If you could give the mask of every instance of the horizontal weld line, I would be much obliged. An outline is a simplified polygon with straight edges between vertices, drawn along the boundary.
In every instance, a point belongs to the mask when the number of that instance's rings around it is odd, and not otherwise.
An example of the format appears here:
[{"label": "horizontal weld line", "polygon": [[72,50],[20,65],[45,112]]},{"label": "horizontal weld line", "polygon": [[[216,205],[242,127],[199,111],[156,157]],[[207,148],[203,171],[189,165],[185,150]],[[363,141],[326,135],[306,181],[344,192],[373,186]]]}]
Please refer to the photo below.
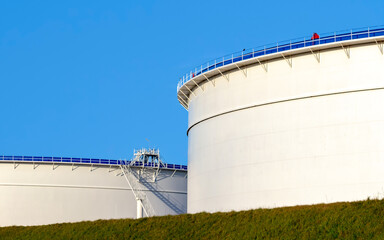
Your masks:
[{"label": "horizontal weld line", "polygon": [[[0,183],[0,187],[30,187],[51,188],[71,188],[86,189],[107,190],[127,190],[131,191],[132,189],[131,188],[115,187],[95,186],[84,186],[76,185],[78,186],[72,185],[57,185],[37,184],[20,184],[6,183],[2,183],[1,185]],[[158,190],[155,192],[169,193],[186,194],[188,193],[180,191],[164,190]],[[151,190],[147,189],[139,189],[135,188],[134,190],[150,192],[152,192]]]},{"label": "horizontal weld line", "polygon": [[301,97],[283,100],[276,101],[253,105],[232,110],[214,115],[210,117],[201,120],[195,123],[187,129],[187,137],[188,135],[190,130],[195,126],[203,122],[223,115],[231,113],[248,109],[258,107],[269,105],[293,101],[301,100],[305,99],[321,97],[335,95],[350,93],[363,92],[367,91],[382,90],[384,89],[384,87],[383,87],[378,88],[364,89],[339,92],[323,94],[307,96],[305,97]]}]

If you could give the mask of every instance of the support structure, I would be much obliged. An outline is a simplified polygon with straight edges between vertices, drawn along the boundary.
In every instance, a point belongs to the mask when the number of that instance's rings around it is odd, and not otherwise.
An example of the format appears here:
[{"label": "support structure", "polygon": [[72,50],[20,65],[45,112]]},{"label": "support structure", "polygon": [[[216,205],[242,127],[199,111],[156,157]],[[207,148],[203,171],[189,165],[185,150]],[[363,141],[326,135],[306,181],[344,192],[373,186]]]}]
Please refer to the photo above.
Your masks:
[{"label": "support structure", "polygon": [[193,81],[194,84],[203,91],[205,90],[200,86],[192,79],[190,80]]},{"label": "support structure", "polygon": [[189,107],[183,103],[179,101],[179,102],[184,108],[184,109],[188,110]]},{"label": "support structure", "polygon": [[196,95],[186,84],[185,86],[188,90],[188,91],[194,95],[195,97]]},{"label": "support structure", "polygon": [[213,80],[212,82],[205,74],[202,74],[206,79],[209,83],[210,81],[215,88],[215,84]]},{"label": "support structure", "polygon": [[313,56],[314,56],[318,63],[320,63],[320,51],[315,52],[314,53],[312,49],[310,49],[311,52]]},{"label": "support structure", "polygon": [[181,105],[183,105],[184,108],[188,109],[188,103],[179,96],[178,95],[178,99]]},{"label": "support structure", "polygon": [[220,70],[221,69],[217,69],[220,74],[229,82],[229,77],[228,76],[223,74]]},{"label": "support structure", "polygon": [[91,166],[90,170],[91,172],[96,170],[97,168],[98,170],[98,167],[94,167],[92,163]]},{"label": "support structure", "polygon": [[256,58],[257,62],[262,66],[265,72],[268,72],[268,67],[267,63],[261,63],[259,59]]},{"label": "support structure", "polygon": [[375,41],[376,43],[382,55],[383,55],[383,42],[378,42],[376,39]]},{"label": "support structure", "polygon": [[19,163],[14,162],[14,169],[15,169],[21,164]]},{"label": "support structure", "polygon": [[350,58],[350,46],[345,46],[345,48],[343,44],[340,44],[348,58],[349,60]]},{"label": "support structure", "polygon": [[292,56],[290,56],[287,58],[283,55],[285,54],[281,54],[281,55],[286,61],[291,68],[292,68]]},{"label": "support structure", "polygon": [[180,91],[188,100],[189,101],[190,101],[189,97],[184,93],[185,92]]},{"label": "support structure", "polygon": [[243,73],[246,78],[247,76],[247,72],[245,67],[245,69],[241,69],[238,65],[237,63],[234,63],[237,68]]},{"label": "support structure", "polygon": [[54,170],[58,168],[59,166],[59,164],[55,165],[53,162],[52,166],[52,170]]},{"label": "support structure", "polygon": [[143,217],[143,210],[142,201],[139,199],[137,199],[137,214],[136,218],[139,219]]}]

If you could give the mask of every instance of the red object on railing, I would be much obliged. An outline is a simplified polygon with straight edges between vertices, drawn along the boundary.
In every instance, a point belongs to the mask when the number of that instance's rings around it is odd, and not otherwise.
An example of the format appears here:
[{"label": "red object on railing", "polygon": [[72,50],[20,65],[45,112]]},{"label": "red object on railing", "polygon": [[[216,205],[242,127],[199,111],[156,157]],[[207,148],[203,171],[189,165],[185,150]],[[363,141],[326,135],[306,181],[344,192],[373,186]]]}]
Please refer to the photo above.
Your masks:
[{"label": "red object on railing", "polygon": [[320,38],[318,34],[317,33],[313,33],[313,35],[311,39],[312,40],[319,39]]},{"label": "red object on railing", "polygon": [[316,42],[317,45],[317,41],[315,41],[313,41],[319,39],[319,35],[317,33],[313,33],[313,36],[311,38],[312,41],[312,45],[315,45],[315,42]]}]

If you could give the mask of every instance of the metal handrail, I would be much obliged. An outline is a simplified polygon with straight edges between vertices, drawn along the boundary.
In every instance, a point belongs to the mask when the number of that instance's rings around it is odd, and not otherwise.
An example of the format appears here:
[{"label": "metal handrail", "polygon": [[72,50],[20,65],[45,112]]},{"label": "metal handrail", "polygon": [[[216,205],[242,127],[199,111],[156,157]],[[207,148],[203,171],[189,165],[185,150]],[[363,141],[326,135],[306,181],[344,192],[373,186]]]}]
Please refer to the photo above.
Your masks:
[{"label": "metal handrail", "polygon": [[[40,162],[49,163],[85,164],[90,164],[90,165],[94,164],[101,165],[130,165],[131,161],[127,160],[121,160],[103,159],[81,158],[57,157],[51,157],[29,156],[6,156],[2,155],[4,156],[0,156],[0,161],[13,162],[31,162],[36,163]],[[160,165],[156,163],[148,163],[136,162],[132,165],[135,167],[141,167],[158,168],[176,170],[187,170],[187,166],[185,165],[173,164],[169,164],[165,163]]]},{"label": "metal handrail", "polygon": [[211,70],[237,62],[254,58],[278,52],[282,52],[294,49],[296,49],[335,42],[380,36],[384,36],[384,26],[373,26],[375,27],[362,28],[349,30],[345,30],[332,33],[324,33],[320,34],[320,38],[316,39],[297,38],[295,39],[287,40],[271,44],[257,47],[258,48],[247,49],[217,58],[202,64],[180,78],[177,87],[177,92],[187,82],[193,78]]}]

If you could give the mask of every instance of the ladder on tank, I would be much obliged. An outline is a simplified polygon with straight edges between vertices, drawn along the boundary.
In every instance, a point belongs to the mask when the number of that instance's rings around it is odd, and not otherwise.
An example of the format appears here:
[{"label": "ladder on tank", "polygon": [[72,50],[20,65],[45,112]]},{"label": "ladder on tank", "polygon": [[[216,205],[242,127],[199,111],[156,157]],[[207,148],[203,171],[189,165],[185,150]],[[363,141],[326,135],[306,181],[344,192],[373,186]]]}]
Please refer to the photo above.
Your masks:
[{"label": "ladder on tank", "polygon": [[139,183],[139,177],[136,177],[135,171],[128,165],[124,164],[121,164],[120,167],[125,178],[128,184],[132,191],[137,202],[137,218],[141,218],[142,216],[141,207],[147,217],[151,217],[155,215],[155,212],[146,194],[142,188]]}]

